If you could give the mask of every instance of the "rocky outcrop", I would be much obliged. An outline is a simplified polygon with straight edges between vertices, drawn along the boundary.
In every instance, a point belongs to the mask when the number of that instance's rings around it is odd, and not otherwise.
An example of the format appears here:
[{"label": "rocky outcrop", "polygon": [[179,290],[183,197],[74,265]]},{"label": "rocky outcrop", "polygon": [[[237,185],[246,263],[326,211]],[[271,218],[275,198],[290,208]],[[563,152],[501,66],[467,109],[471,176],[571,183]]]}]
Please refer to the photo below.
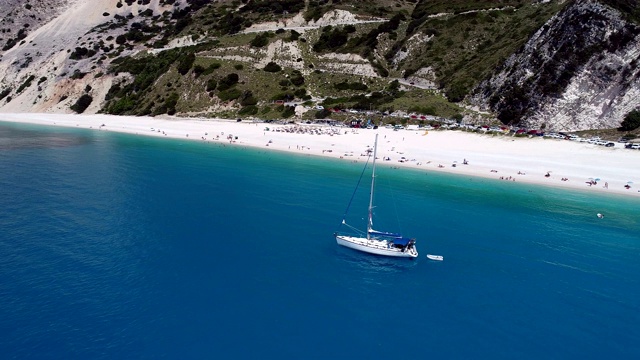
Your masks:
[{"label": "rocky outcrop", "polygon": [[640,28],[624,20],[620,12],[598,2],[590,0],[580,0],[568,6],[534,34],[521,50],[510,57],[494,75],[476,88],[470,100],[473,104],[493,110],[502,122],[522,125],[531,128],[544,128],[556,130],[577,130],[618,127],[627,112],[638,106],[638,94],[640,87],[638,62],[640,39]]}]

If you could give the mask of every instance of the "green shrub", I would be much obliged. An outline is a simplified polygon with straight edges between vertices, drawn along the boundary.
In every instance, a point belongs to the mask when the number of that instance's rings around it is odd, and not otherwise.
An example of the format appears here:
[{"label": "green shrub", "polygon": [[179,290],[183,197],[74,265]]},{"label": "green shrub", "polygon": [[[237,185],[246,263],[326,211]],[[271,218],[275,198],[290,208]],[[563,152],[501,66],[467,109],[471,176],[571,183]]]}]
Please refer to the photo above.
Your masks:
[{"label": "green shrub", "polygon": [[351,90],[364,91],[368,90],[368,86],[365,84],[356,82],[350,83],[349,83],[345,81],[343,82],[334,84],[334,88],[338,90]]},{"label": "green shrub", "polygon": [[135,96],[129,96],[127,95],[117,100],[110,104],[107,108],[107,113],[117,115],[119,115],[127,113],[134,109],[136,105],[137,99]]},{"label": "green shrub", "polygon": [[313,51],[318,52],[329,51],[334,50],[342,46],[347,43],[348,39],[348,32],[343,28],[336,28],[326,31],[331,27],[325,27],[318,41],[313,45]]},{"label": "green shrub", "polygon": [[250,106],[246,106],[239,110],[238,113],[240,115],[254,115],[258,113],[258,107],[254,105],[248,105]]},{"label": "green shrub", "polygon": [[175,92],[172,92],[165,100],[164,105],[166,106],[168,115],[174,115],[176,112],[176,106],[179,99],[179,95]]},{"label": "green shrub", "polygon": [[285,105],[284,110],[282,113],[282,117],[284,118],[288,118],[294,115],[295,115],[295,108],[292,106],[286,106]]},{"label": "green shrub", "polygon": [[218,82],[218,90],[221,91],[225,91],[236,85],[239,79],[238,75],[234,73],[230,73],[232,74],[229,74],[223,78]]},{"label": "green shrub", "polygon": [[117,45],[122,45],[126,43],[126,36],[121,34],[117,36],[115,41]]},{"label": "green shrub", "polygon": [[207,81],[206,90],[207,91],[212,91],[216,89],[217,85],[217,80],[213,78],[212,78]]},{"label": "green shrub", "polygon": [[275,95],[270,99],[273,101],[279,101],[277,100],[287,101],[292,100],[294,97],[292,93],[288,92],[283,92],[285,93],[279,93]]},{"label": "green shrub", "polygon": [[317,111],[314,115],[316,119],[328,118],[332,114],[331,111],[330,111],[326,109],[324,109]]},{"label": "green shrub", "polygon": [[291,77],[290,78],[291,83],[296,86],[300,86],[303,85],[305,81],[304,77],[300,71],[294,71]]},{"label": "green shrub", "polygon": [[371,63],[377,73],[382,77],[388,77],[389,75],[389,71],[379,63],[375,61]]},{"label": "green shrub", "polygon": [[264,68],[263,70],[269,72],[278,72],[282,70],[282,69],[279,65],[274,62],[269,62]]},{"label": "green shrub", "polygon": [[228,101],[238,99],[242,94],[242,92],[238,89],[234,88],[223,91],[221,91],[218,95],[219,99],[222,101]]},{"label": "green shrub", "polygon": [[192,66],[195,61],[195,55],[194,53],[190,53],[180,59],[177,68],[178,72],[182,75],[184,75],[188,73]]},{"label": "green shrub", "polygon": [[15,39],[8,39],[6,44],[5,45],[2,49],[4,51],[8,50],[15,46],[17,44],[27,36],[26,30],[23,28],[18,31],[17,36]]},{"label": "green shrub", "polygon": [[1,91],[0,92],[0,100],[4,99],[5,97],[11,93],[11,88],[6,88]]},{"label": "green shrub", "polygon": [[265,46],[268,45],[269,41],[269,34],[266,32],[256,35],[255,38],[250,42],[250,46],[260,48]]},{"label": "green shrub", "polygon": [[194,75],[196,78],[200,76],[200,75],[206,71],[206,70],[203,66],[198,64],[198,65],[193,66],[193,71]]},{"label": "green shrub", "polygon": [[294,95],[298,98],[304,98],[307,94],[307,93],[306,89],[302,88],[301,88],[294,91]]},{"label": "green shrub", "polygon": [[221,67],[221,64],[219,63],[214,63],[210,65],[206,68],[206,70],[201,74],[204,75],[208,75],[212,73],[217,69]]},{"label": "green shrub", "polygon": [[301,34],[295,31],[296,30],[291,30],[291,34],[290,35],[287,39],[289,41],[295,41],[299,39],[300,35]]},{"label": "green shrub", "polygon": [[30,86],[35,77],[34,75],[30,75],[20,86],[17,90],[16,93],[20,93],[26,88]]},{"label": "green shrub", "polygon": [[623,131],[632,131],[639,128],[640,126],[640,111],[638,110],[632,110],[631,112],[626,115],[618,130]]},{"label": "green shrub", "polygon": [[87,94],[83,94],[70,108],[77,113],[83,113],[88,107],[92,102],[93,100],[92,96],[91,96]]},{"label": "green shrub", "polygon": [[251,91],[245,91],[240,99],[240,104],[243,106],[257,105],[257,100],[253,95]]},{"label": "green shrub", "polygon": [[84,78],[84,77],[87,73],[82,72],[76,69],[73,74],[72,74],[70,78],[76,80],[76,79],[80,79]]},{"label": "green shrub", "polygon": [[450,87],[446,89],[445,94],[445,95],[449,101],[454,102],[458,102],[462,101],[468,92],[468,90],[464,84],[459,82],[454,82]]}]

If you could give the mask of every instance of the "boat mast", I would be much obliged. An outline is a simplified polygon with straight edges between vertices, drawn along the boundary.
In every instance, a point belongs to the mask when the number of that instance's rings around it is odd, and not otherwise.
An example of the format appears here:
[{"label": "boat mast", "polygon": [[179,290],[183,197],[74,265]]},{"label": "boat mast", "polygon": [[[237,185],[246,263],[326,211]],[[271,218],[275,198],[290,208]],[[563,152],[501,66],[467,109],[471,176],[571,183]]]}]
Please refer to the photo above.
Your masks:
[{"label": "boat mast", "polygon": [[377,146],[378,134],[376,134],[375,138],[373,156],[372,177],[370,193],[370,199],[368,211],[368,218],[367,235],[367,239],[371,238],[370,237],[370,232],[373,226],[372,216],[373,204],[374,189],[375,181],[375,169],[377,150]]}]

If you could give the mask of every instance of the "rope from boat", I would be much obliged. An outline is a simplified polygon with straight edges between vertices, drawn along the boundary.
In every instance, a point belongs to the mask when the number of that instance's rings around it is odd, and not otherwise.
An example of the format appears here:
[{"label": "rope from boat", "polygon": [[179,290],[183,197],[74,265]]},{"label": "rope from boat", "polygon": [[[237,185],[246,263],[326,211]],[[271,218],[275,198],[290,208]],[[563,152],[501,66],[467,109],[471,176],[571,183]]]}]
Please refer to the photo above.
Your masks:
[{"label": "rope from boat", "polygon": [[356,234],[362,237],[364,237],[366,236],[366,232],[362,231],[362,230],[350,225],[345,222],[343,222],[342,225],[344,225],[350,229]]},{"label": "rope from boat", "polygon": [[342,223],[346,225],[346,222],[345,222],[347,214],[349,210],[358,188],[360,184],[366,170],[370,157],[371,156],[367,157],[367,160],[361,174],[357,184],[352,195],[347,207],[343,216]]}]

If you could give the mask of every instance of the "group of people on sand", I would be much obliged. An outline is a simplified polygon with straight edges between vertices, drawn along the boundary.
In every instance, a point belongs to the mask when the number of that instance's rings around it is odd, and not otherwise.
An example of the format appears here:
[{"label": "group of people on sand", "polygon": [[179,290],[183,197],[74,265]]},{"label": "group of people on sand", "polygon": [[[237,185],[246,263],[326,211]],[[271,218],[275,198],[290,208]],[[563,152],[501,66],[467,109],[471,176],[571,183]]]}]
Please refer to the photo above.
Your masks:
[{"label": "group of people on sand", "polygon": [[[287,126],[275,128],[270,130],[267,128],[264,129],[267,131],[281,132],[288,133],[300,134],[321,135],[329,135],[331,136],[340,134],[340,129],[331,127],[329,128],[323,127],[293,125],[291,126]],[[352,133],[358,133],[354,130],[351,130]],[[344,135],[348,133],[345,129]]]}]

